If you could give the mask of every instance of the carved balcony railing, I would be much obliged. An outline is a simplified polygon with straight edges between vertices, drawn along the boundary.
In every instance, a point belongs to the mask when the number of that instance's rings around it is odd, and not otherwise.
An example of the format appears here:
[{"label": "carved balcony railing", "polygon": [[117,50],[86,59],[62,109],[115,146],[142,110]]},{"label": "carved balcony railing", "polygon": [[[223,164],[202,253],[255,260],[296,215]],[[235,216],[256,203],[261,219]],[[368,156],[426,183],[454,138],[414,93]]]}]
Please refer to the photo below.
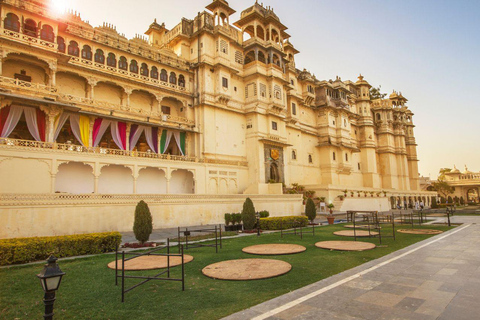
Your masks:
[{"label": "carved balcony railing", "polygon": [[170,161],[177,161],[195,163],[205,163],[240,166],[247,166],[247,161],[241,161],[214,159],[201,158],[186,156],[164,154],[160,154],[153,152],[142,152],[107,148],[97,147],[87,147],[68,143],[44,142],[39,141],[4,138],[0,138],[0,150],[5,149],[11,149],[35,151],[43,151],[48,150],[48,152],[71,153],[97,155],[109,157],[124,157],[150,159],[156,159]]}]

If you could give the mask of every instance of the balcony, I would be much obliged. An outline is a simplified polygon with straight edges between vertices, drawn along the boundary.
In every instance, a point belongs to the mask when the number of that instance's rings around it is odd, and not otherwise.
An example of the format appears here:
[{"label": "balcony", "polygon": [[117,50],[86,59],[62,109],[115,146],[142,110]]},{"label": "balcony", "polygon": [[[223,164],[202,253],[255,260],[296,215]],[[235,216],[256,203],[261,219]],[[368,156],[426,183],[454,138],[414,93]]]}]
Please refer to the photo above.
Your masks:
[{"label": "balcony", "polygon": [[1,28],[0,29],[0,33],[1,37],[7,39],[22,43],[26,45],[31,46],[42,49],[48,50],[53,52],[57,52],[58,45],[56,43],[43,40],[34,36],[29,35]]},{"label": "balcony", "polygon": [[173,161],[177,161],[193,163],[204,163],[228,165],[241,166],[247,167],[247,161],[242,161],[222,160],[201,158],[166,154],[160,154],[153,152],[144,152],[115,149],[96,147],[85,147],[80,145],[56,143],[57,142],[42,142],[30,140],[25,140],[5,138],[0,138],[0,151],[5,150],[25,150],[31,152],[39,152],[70,154],[100,156],[112,158],[120,158],[133,159],[131,158]]}]

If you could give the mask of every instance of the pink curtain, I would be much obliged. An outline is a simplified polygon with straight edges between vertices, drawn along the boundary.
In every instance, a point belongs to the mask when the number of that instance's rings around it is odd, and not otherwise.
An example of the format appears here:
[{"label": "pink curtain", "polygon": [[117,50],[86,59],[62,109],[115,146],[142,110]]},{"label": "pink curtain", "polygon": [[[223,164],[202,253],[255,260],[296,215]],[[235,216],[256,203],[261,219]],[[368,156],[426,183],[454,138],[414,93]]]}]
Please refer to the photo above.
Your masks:
[{"label": "pink curtain", "polygon": [[126,122],[112,121],[111,126],[111,131],[112,137],[116,145],[122,150],[126,150]]},{"label": "pink curtain", "polygon": [[150,149],[156,153],[158,153],[158,127],[153,127],[155,128],[149,127],[145,127],[145,130],[144,128],[147,144],[149,145]]},{"label": "pink curtain", "polygon": [[97,118],[94,123],[93,131],[92,136],[93,143],[93,147],[97,147],[99,145],[102,138],[111,123],[111,120],[101,119],[102,118]]},{"label": "pink curtain", "polygon": [[132,151],[135,147],[139,139],[145,128],[144,126],[134,125],[131,126],[131,127],[129,143],[129,150]]},{"label": "pink curtain", "polygon": [[9,111],[4,124],[3,125],[2,132],[0,132],[0,137],[8,137],[14,129],[18,123],[22,114],[24,108],[22,106],[12,105]]}]

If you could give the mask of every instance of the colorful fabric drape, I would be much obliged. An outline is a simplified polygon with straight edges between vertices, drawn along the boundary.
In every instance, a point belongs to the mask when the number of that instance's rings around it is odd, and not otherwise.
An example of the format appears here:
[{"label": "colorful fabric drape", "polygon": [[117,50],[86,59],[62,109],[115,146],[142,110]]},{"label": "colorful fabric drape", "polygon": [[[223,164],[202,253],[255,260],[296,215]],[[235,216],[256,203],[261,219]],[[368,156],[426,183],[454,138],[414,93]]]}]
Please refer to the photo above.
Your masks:
[{"label": "colorful fabric drape", "polygon": [[167,130],[162,130],[162,135],[160,141],[160,152],[161,154],[165,153],[166,147]]},{"label": "colorful fabric drape", "polygon": [[[185,132],[175,132],[173,135],[174,135],[176,143],[182,155],[185,155]],[[181,134],[183,133],[183,135]],[[183,140],[182,139],[183,136]]]},{"label": "colorful fabric drape", "polygon": [[89,143],[90,129],[89,120],[88,116],[81,115],[75,114],[70,114],[70,123],[72,131],[77,140],[85,147],[89,147]]},{"label": "colorful fabric drape", "polygon": [[65,124],[65,123],[70,116],[72,114],[65,112],[63,112],[56,120],[55,127],[56,125],[56,129],[54,135],[54,141],[56,141],[61,131],[61,130]]},{"label": "colorful fabric drape", "polygon": [[29,107],[24,107],[25,118],[27,125],[27,127],[30,133],[36,141],[45,141],[45,114],[41,110]]},{"label": "colorful fabric drape", "polygon": [[144,131],[145,133],[147,144],[149,145],[150,149],[154,151],[156,153],[158,153],[158,127],[153,127],[155,128],[149,127],[145,127]]},{"label": "colorful fabric drape", "polygon": [[111,130],[112,138],[117,146],[122,150],[126,150],[126,122],[112,121],[111,126]]},{"label": "colorful fabric drape", "polygon": [[110,120],[103,119],[101,118],[97,118],[94,123],[92,135],[93,147],[97,147],[100,143],[103,136],[108,128],[111,124]]},{"label": "colorful fabric drape", "polygon": [[144,126],[141,126],[134,124],[131,126],[129,141],[129,150],[132,151],[135,147],[139,139],[145,128]]},{"label": "colorful fabric drape", "polygon": [[10,105],[8,105],[1,109],[0,110],[0,137],[3,137],[3,133],[2,135],[3,129],[4,127],[8,116],[10,111]]},{"label": "colorful fabric drape", "polygon": [[[0,137],[8,137],[14,129],[18,123],[23,112],[23,107],[15,105],[11,105],[13,106],[3,108],[1,117],[2,119],[2,130],[0,133]],[[4,110],[3,109],[7,108],[8,109]]]}]

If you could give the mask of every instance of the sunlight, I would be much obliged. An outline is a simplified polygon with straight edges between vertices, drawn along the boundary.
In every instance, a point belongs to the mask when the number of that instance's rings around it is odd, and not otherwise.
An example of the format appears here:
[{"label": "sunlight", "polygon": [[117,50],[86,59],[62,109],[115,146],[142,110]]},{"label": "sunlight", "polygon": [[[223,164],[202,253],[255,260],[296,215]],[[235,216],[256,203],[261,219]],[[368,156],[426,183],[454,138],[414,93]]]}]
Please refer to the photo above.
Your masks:
[{"label": "sunlight", "polygon": [[53,12],[60,15],[64,13],[65,13],[66,9],[70,7],[71,3],[71,1],[69,0],[51,0],[51,8]]}]

